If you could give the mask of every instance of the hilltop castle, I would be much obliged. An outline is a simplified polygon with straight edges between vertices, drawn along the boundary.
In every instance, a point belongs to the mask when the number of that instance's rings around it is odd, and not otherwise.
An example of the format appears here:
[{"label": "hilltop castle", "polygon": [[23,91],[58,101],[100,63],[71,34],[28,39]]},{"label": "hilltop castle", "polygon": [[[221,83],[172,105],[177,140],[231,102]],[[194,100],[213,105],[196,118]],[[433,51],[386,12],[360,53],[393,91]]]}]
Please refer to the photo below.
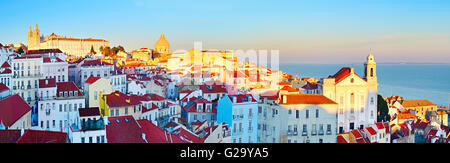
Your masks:
[{"label": "hilltop castle", "polygon": [[70,37],[62,36],[57,35],[53,33],[48,36],[44,36],[40,34],[40,29],[39,31],[37,23],[35,26],[35,30],[32,30],[31,26],[29,27],[28,36],[28,50],[47,49],[59,49],[68,55],[72,55],[78,57],[82,57],[88,54],[92,47],[98,53],[100,53],[100,47],[109,47],[109,41],[101,39],[94,39],[90,38],[84,39]]}]

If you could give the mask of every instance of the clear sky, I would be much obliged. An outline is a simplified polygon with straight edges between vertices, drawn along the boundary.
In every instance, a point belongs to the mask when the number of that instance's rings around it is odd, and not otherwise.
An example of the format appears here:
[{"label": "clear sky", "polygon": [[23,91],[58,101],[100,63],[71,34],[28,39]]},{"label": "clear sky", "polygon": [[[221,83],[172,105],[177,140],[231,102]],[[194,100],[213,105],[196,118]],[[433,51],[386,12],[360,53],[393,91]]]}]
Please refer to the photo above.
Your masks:
[{"label": "clear sky", "polygon": [[238,50],[258,49],[279,50],[281,63],[362,63],[372,47],[377,62],[441,62],[450,63],[450,1],[446,0],[299,0],[292,1],[272,0],[223,0],[219,1],[203,0],[43,0],[1,0],[0,13],[2,17],[0,25],[0,42],[4,44],[17,43],[27,43],[27,33],[29,26],[38,23],[41,34],[48,35],[52,33],[83,38],[99,38],[109,40],[112,46],[123,45],[127,51],[143,47],[153,48],[161,33],[165,34],[171,45],[171,50],[192,49],[195,41],[202,41],[204,49]]}]

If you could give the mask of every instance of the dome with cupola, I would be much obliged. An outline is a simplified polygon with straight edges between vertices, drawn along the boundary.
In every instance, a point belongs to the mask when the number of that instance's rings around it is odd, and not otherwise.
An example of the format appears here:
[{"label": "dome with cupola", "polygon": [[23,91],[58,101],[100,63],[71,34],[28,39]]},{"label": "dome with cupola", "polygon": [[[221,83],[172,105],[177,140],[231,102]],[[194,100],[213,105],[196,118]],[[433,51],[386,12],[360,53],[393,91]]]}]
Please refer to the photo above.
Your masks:
[{"label": "dome with cupola", "polygon": [[165,39],[165,35],[163,34],[161,34],[161,36],[159,40],[155,43],[154,48],[155,52],[158,53],[165,54],[169,52],[169,42]]}]

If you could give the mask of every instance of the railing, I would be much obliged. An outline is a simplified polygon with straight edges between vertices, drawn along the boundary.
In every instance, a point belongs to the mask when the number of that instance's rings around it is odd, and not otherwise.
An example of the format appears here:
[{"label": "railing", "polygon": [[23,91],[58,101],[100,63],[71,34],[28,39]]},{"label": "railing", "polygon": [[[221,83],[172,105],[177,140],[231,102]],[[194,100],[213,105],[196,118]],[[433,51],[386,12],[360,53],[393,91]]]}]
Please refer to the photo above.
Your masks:
[{"label": "railing", "polygon": [[323,130],[319,130],[318,135],[324,135],[324,131]]},{"label": "railing", "polygon": [[303,131],[302,134],[302,136],[307,136],[307,131]]}]

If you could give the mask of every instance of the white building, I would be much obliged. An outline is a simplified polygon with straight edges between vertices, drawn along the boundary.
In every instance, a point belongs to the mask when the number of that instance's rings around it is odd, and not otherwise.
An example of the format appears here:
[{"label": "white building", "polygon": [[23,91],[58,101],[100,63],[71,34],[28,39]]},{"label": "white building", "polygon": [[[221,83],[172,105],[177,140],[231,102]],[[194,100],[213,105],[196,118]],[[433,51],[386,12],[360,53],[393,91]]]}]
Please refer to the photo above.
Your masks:
[{"label": "white building", "polygon": [[127,92],[127,87],[126,74],[125,74],[120,71],[116,71],[111,71],[109,78],[111,82],[114,89],[123,92]]},{"label": "white building", "polygon": [[376,73],[376,63],[372,54],[369,55],[365,64],[365,72],[364,79],[355,73],[353,68],[347,67],[343,68],[334,75],[327,78],[322,79],[319,84],[319,91],[325,96],[338,103],[338,123],[339,133],[349,132],[354,129],[364,129],[365,127],[375,123],[377,119],[377,101],[378,85]]},{"label": "white building", "polygon": [[79,115],[78,113],[77,119],[78,123],[77,125],[72,127],[69,133],[69,138],[70,142],[75,143],[107,143],[105,125],[105,120],[107,121],[106,117],[102,118],[98,107],[93,107],[95,108],[80,108],[78,111]]},{"label": "white building", "polygon": [[43,58],[40,56],[34,56],[30,57],[16,57],[11,60],[11,63],[13,75],[12,81],[13,89],[12,88],[13,93],[19,94],[22,98],[30,104],[34,104],[34,103],[37,98],[38,80],[42,78],[42,73],[41,69],[43,61]]},{"label": "white building", "polygon": [[55,131],[62,131],[67,133],[70,129],[69,125],[71,126],[76,125],[79,123],[77,119],[78,109],[85,107],[85,101],[84,96],[80,90],[76,86],[73,82],[64,82],[56,83],[54,78],[50,79],[43,79],[39,80],[39,90],[38,113],[38,129],[42,130]]},{"label": "white building", "polygon": [[80,67],[80,71],[78,74],[78,78],[80,83],[76,83],[81,86],[85,84],[84,83],[90,76],[106,78],[109,79],[111,75],[111,72],[114,71],[114,65],[110,64],[111,63],[104,62],[100,60],[85,60]]},{"label": "white building", "polygon": [[5,61],[0,68],[0,82],[4,84],[10,89],[12,89],[11,84],[12,86],[12,77],[13,77],[10,64],[6,61]]},{"label": "white building", "polygon": [[68,74],[68,63],[65,61],[59,58],[54,56],[49,56],[51,57],[44,57],[43,60],[42,69],[41,67],[42,75],[43,75],[42,78],[47,79],[51,78],[55,78],[57,82],[68,82],[69,75]]},{"label": "white building", "polygon": [[275,114],[275,116],[281,116],[280,121],[287,121],[279,123],[282,125],[288,125],[280,128],[282,135],[286,135],[287,143],[336,143],[337,132],[336,129],[337,120],[336,116],[337,110],[337,103],[322,95],[306,94],[291,94],[287,95],[281,95],[280,108]]}]

